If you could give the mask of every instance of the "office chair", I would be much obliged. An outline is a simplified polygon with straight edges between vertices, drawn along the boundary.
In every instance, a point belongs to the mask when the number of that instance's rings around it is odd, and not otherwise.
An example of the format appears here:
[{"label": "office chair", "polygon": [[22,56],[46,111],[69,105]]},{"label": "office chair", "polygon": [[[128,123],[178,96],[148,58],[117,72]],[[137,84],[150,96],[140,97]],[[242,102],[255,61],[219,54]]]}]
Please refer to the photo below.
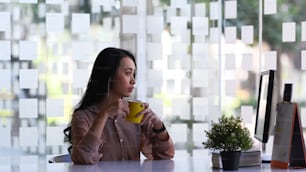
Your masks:
[{"label": "office chair", "polygon": [[72,162],[70,154],[62,154],[64,155],[59,155],[55,156],[47,161],[50,163],[59,163],[68,162]]}]

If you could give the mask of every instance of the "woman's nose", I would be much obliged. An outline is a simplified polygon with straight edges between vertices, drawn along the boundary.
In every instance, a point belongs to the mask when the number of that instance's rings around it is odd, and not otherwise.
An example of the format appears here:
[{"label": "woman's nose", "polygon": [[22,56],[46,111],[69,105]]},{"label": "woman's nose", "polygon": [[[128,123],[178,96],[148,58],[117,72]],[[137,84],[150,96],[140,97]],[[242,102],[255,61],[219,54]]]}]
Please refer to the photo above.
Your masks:
[{"label": "woman's nose", "polygon": [[136,82],[135,78],[136,77],[132,76],[130,82],[131,84],[135,84]]}]

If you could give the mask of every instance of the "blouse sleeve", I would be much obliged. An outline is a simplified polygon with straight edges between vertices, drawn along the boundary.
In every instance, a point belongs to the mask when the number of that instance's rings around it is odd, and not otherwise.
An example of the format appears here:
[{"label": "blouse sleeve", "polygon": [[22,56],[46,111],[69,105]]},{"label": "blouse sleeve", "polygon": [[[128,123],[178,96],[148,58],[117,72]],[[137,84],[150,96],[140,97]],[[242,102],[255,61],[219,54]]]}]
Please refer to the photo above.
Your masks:
[{"label": "blouse sleeve", "polygon": [[154,133],[152,129],[152,124],[150,123],[142,125],[142,129],[141,142],[142,146],[141,149],[143,154],[149,159],[159,160],[163,160],[170,159],[174,157],[174,147],[173,142],[170,136],[167,131],[164,132],[167,132],[168,138],[164,140],[160,140],[157,138],[157,134]]},{"label": "blouse sleeve", "polygon": [[96,164],[99,160],[100,159],[99,148],[102,143],[101,139],[96,137],[90,130],[90,128],[93,122],[85,112],[80,111],[73,113],[71,125],[72,127],[71,131],[72,133],[72,152],[71,157],[73,162],[77,164]]}]

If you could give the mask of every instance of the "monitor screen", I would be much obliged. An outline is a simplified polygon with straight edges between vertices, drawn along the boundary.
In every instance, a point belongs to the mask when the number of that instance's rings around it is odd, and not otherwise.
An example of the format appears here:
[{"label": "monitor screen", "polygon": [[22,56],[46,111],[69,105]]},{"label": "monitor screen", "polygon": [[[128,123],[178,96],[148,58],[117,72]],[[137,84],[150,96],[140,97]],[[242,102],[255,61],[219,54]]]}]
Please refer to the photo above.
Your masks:
[{"label": "monitor screen", "polygon": [[255,129],[254,137],[263,143],[267,143],[270,134],[273,129],[275,121],[276,115],[277,92],[276,85],[277,87],[276,80],[275,71],[271,70],[260,73],[260,77],[259,88],[258,97]]}]

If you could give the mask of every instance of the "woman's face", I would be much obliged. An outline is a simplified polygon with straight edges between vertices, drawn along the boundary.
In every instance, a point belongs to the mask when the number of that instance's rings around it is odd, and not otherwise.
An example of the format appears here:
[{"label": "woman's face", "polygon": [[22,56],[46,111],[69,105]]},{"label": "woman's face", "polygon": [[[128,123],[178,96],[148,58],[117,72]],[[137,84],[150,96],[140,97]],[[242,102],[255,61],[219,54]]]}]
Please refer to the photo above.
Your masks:
[{"label": "woman's face", "polygon": [[119,67],[112,82],[111,93],[113,96],[117,96],[119,98],[123,97],[127,97],[131,95],[132,93],[136,82],[134,77],[135,75],[136,66],[135,65],[132,59],[128,57],[125,57],[121,59]]}]

